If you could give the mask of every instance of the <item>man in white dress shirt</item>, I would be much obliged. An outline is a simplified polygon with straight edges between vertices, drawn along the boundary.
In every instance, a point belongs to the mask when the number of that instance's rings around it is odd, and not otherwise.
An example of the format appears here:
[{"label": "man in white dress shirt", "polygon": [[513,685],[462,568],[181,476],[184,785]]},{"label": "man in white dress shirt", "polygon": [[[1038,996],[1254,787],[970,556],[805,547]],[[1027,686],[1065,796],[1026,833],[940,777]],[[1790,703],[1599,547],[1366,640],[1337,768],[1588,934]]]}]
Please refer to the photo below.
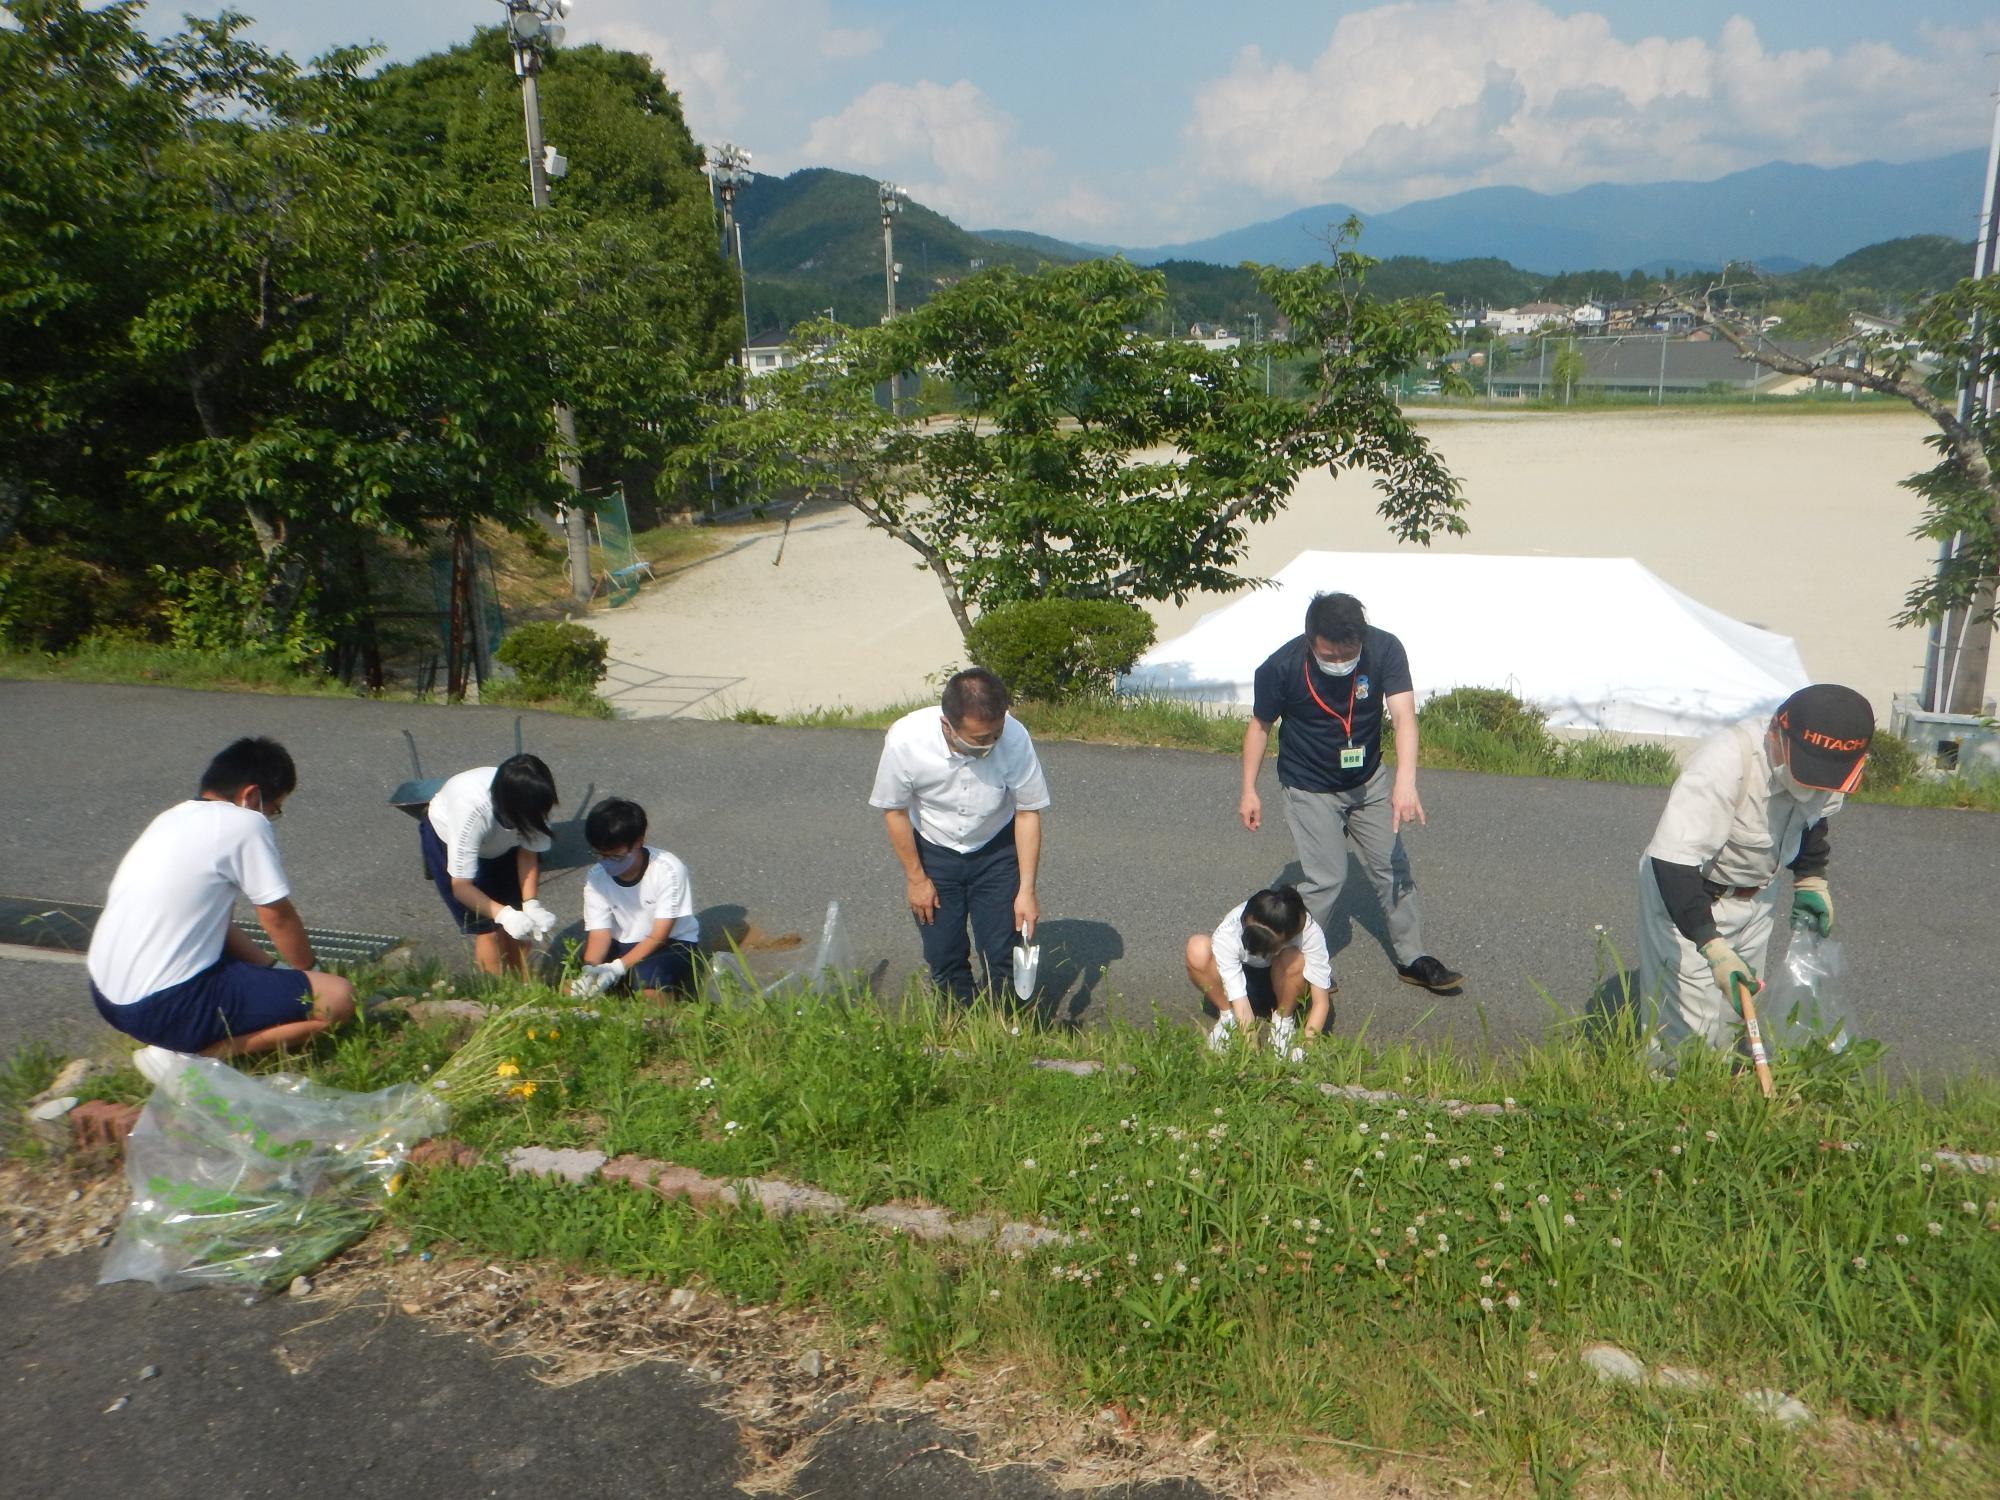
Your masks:
[{"label": "man in white dress shirt", "polygon": [[954,675],[945,686],[940,710],[919,709],[898,720],[887,732],[870,802],[884,811],[889,840],[905,872],[907,901],[918,928],[929,973],[940,990],[965,1003],[978,993],[970,958],[974,945],[982,958],[987,989],[997,998],[1012,986],[1012,935],[1031,932],[1039,916],[1036,887],[1041,841],[1041,813],[1052,801],[1030,735],[1007,711],[1011,699],[998,675],[975,667]]}]

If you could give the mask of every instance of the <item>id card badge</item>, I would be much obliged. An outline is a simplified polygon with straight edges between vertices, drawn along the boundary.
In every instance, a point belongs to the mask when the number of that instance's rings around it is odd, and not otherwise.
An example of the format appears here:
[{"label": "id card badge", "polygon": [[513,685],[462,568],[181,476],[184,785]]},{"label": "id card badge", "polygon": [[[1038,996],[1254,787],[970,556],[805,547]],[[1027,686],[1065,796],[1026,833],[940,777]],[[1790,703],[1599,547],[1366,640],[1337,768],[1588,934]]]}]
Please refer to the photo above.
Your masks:
[{"label": "id card badge", "polygon": [[1340,749],[1339,764],[1341,770],[1356,770],[1362,768],[1365,762],[1366,754],[1365,747],[1349,745]]}]

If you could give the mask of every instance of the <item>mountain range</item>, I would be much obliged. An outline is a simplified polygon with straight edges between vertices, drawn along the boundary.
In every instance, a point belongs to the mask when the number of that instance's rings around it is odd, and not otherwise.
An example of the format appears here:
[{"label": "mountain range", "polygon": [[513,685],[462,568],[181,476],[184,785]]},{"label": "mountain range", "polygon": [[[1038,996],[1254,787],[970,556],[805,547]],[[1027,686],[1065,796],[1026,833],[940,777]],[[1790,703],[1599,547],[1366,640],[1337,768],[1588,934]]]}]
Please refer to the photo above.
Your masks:
[{"label": "mountain range", "polygon": [[1352,216],[1363,221],[1361,248],[1375,257],[1418,256],[1440,261],[1491,256],[1544,276],[1595,267],[1656,270],[1661,267],[1719,266],[1733,260],[1752,260],[1775,272],[1834,261],[1864,246],[1904,235],[1941,234],[1965,241],[1974,235],[1981,206],[1985,152],[1968,151],[1912,163],[1868,162],[1834,169],[1776,162],[1702,182],[1675,181],[1627,185],[1601,184],[1553,195],[1516,187],[1478,188],[1369,215],[1335,201],[1196,241],[1152,247],[1071,246],[1023,231],[984,231],[984,237],[1052,255],[1062,249],[1077,257],[1114,251],[1145,265],[1173,260],[1235,265],[1247,260],[1280,265],[1300,265],[1321,256],[1326,232]]}]

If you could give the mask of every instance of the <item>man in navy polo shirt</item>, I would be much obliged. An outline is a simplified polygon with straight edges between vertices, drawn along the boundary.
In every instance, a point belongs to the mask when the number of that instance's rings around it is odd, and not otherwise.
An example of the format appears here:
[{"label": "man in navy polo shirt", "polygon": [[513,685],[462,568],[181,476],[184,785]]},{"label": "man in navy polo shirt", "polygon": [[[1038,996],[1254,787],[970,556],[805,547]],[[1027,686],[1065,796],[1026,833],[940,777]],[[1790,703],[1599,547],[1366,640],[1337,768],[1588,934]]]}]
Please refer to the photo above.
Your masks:
[{"label": "man in navy polo shirt", "polygon": [[[1368,625],[1362,604],[1350,594],[1317,595],[1307,610],[1305,631],[1272,654],[1255,673],[1253,715],[1244,738],[1240,817],[1253,833],[1263,821],[1256,783],[1273,724],[1283,722],[1277,768],[1286,815],[1305,878],[1299,890],[1313,919],[1331,935],[1331,918],[1343,885],[1350,842],[1376,889],[1387,919],[1396,970],[1403,981],[1440,993],[1456,992],[1464,980],[1423,947],[1419,901],[1399,829],[1406,823],[1426,821],[1416,790],[1418,735],[1413,684],[1404,647],[1394,635]],[[1381,733],[1385,715],[1394,729],[1397,755],[1393,778],[1381,762]]]}]

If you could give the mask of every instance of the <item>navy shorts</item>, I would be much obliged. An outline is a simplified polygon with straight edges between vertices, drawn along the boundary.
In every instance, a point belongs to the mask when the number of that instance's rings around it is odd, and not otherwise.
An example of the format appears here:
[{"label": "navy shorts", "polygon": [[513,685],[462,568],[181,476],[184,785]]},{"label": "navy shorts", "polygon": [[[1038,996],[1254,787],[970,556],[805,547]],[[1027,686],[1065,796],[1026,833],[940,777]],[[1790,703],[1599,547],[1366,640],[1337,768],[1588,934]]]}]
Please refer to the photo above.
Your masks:
[{"label": "navy shorts", "polygon": [[1246,964],[1244,968],[1248,999],[1254,1015],[1264,1019],[1272,1015],[1277,1011],[1277,998],[1270,968]]},{"label": "navy shorts", "polygon": [[142,1042],[185,1053],[198,1053],[221,1041],[310,1018],[313,1003],[309,976],[303,971],[261,966],[226,957],[189,979],[129,1004],[113,1004],[92,982],[91,995],[100,1015],[114,1028]]},{"label": "navy shorts", "polygon": [[[499,930],[496,923],[471,911],[453,893],[447,853],[441,839],[426,816],[418,820],[425,873],[433,882],[459,930],[464,934],[478,936]],[[481,892],[505,906],[519,908],[522,902],[517,849],[510,849],[500,856],[480,859],[472,883]]]},{"label": "navy shorts", "polygon": [[[696,960],[699,954],[698,946],[682,940],[670,940],[628,971],[628,980],[634,987],[686,994],[692,992]],[[638,944],[613,941],[609,957],[621,958]]]}]

